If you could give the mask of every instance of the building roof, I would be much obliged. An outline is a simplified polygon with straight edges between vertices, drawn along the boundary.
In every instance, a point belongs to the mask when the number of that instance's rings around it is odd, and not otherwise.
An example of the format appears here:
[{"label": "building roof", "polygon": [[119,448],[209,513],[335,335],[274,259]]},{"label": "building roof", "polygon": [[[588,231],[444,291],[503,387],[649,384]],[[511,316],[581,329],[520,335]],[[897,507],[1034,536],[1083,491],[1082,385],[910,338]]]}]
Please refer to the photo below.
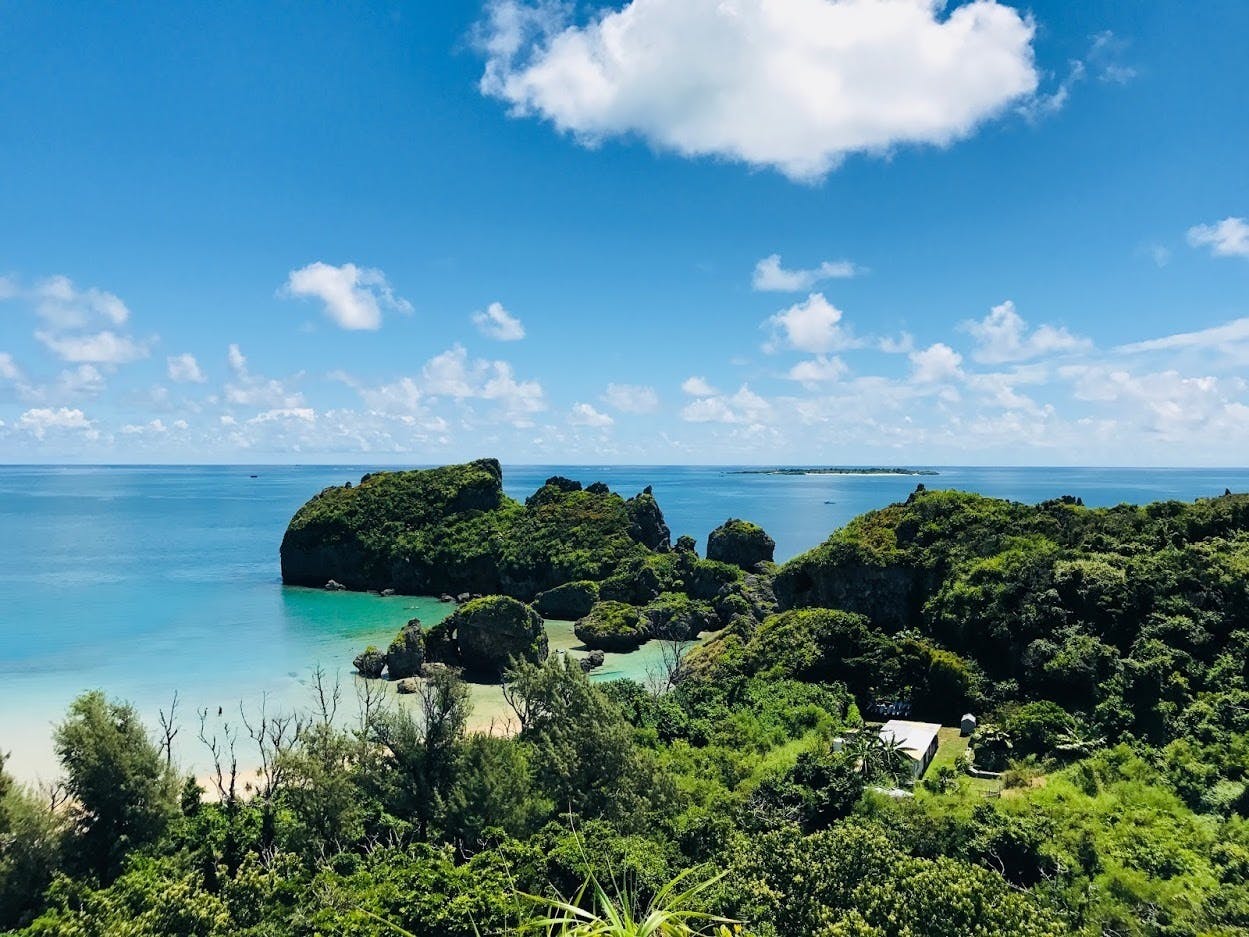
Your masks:
[{"label": "building roof", "polygon": [[880,736],[885,739],[892,739],[913,758],[921,760],[936,738],[941,726],[937,724],[917,722],[905,720],[890,720],[881,727]]}]

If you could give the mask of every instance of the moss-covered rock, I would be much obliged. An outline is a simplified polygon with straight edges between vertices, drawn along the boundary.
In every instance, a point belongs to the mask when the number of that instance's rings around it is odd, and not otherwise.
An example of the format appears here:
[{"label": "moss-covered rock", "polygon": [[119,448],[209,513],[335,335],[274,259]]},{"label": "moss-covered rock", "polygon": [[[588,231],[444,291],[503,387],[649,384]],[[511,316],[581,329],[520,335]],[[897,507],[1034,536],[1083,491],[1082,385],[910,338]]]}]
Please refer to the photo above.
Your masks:
[{"label": "moss-covered rock", "polygon": [[496,460],[488,459],[465,464],[418,471],[372,473],[363,477],[358,485],[327,488],[299,509],[289,525],[281,546],[282,576],[286,583],[319,586],[331,578],[355,590],[394,588],[407,593],[436,594],[440,592],[483,591],[497,584],[498,574],[492,543],[517,506],[502,493],[502,471]]},{"label": "moss-covered rock", "polygon": [[667,550],[667,533],[653,496],[645,493],[628,502],[599,482],[583,490],[576,481],[553,476],[523,506],[502,493],[502,470],[495,459],[425,470],[374,473],[363,477],[358,485],[328,488],[307,503],[295,514],[282,541],[282,578],[289,584],[321,586],[331,579],[355,591],[392,589],[409,594],[506,594],[529,602],[540,592],[571,581],[605,579],[627,562],[643,560],[657,549]]},{"label": "moss-covered rock", "polygon": [[536,597],[534,604],[535,608],[544,618],[568,621],[574,621],[587,615],[599,597],[599,584],[591,580],[582,580],[565,584],[543,592]]},{"label": "moss-covered rock", "polygon": [[637,607],[619,601],[603,601],[595,604],[588,615],[576,622],[574,629],[576,635],[588,648],[614,652],[626,652],[634,650],[649,639],[648,622]]},{"label": "moss-covered rock", "polygon": [[639,543],[649,549],[658,552],[667,552],[670,548],[670,532],[650,485],[640,493],[626,502],[626,508],[630,523],[630,536]]},{"label": "moss-covered rock", "polygon": [[688,580],[683,590],[693,598],[704,601],[712,601],[726,587],[742,582],[746,576],[738,566],[714,560],[705,559],[694,562],[691,567]]},{"label": "moss-covered rock", "polygon": [[712,601],[712,606],[723,627],[734,627],[745,637],[750,638],[759,624],[777,611],[777,601],[773,591],[771,575],[749,574],[736,581],[724,584]]},{"label": "moss-covered rock", "polygon": [[646,630],[651,637],[676,640],[693,640],[703,631],[716,630],[719,626],[719,619],[709,603],[693,600],[683,593],[665,592],[654,599],[641,610],[641,614],[646,623]]},{"label": "moss-covered rock", "polygon": [[666,591],[681,591],[684,587],[681,569],[681,557],[674,553],[639,556],[620,564],[614,573],[600,584],[600,597],[604,600],[644,605]]},{"label": "moss-covered rock", "polygon": [[774,556],[775,542],[760,526],[741,519],[730,519],[711,532],[708,538],[707,559],[728,563],[748,571],[757,569],[762,563],[772,563]]},{"label": "moss-covered rock", "polygon": [[386,666],[386,656],[376,647],[371,645],[353,659],[353,666],[360,675],[367,678],[377,678],[381,677]]},{"label": "moss-covered rock", "polygon": [[419,676],[424,663],[424,646],[423,631],[420,620],[413,618],[403,627],[389,646],[386,655],[386,661],[389,678],[393,680]]},{"label": "moss-covered rock", "polygon": [[460,662],[467,670],[478,673],[496,675],[502,673],[512,660],[540,663],[548,654],[548,641],[541,616],[532,608],[508,596],[495,595],[472,600],[457,609],[444,623],[454,634]]}]

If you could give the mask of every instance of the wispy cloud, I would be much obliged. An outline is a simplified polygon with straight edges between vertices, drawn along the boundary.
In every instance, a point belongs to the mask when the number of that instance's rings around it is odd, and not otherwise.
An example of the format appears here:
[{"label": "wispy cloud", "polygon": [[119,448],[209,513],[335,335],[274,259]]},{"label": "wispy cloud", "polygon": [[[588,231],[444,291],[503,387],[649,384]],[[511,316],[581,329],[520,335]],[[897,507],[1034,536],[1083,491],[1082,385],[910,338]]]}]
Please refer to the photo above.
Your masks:
[{"label": "wispy cloud", "polygon": [[808,290],[817,284],[826,280],[852,278],[862,273],[863,269],[849,260],[824,261],[815,267],[806,269],[784,269],[780,254],[773,254],[762,259],[756,264],[752,279],[752,286],[755,291],[800,292]]}]

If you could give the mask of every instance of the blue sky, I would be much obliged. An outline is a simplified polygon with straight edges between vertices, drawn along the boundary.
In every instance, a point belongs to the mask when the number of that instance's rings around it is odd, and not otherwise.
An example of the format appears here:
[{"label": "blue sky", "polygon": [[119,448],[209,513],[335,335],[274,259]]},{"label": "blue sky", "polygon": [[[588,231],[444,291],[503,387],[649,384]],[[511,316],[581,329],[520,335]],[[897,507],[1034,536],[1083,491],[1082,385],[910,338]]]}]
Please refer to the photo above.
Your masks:
[{"label": "blue sky", "polygon": [[1249,8],[1244,2],[931,3],[926,0],[633,0],[629,3],[273,4],[56,4],[0,1],[0,461],[429,463],[485,455],[535,463],[1244,464],[1249,453],[1249,63],[1243,55]]}]

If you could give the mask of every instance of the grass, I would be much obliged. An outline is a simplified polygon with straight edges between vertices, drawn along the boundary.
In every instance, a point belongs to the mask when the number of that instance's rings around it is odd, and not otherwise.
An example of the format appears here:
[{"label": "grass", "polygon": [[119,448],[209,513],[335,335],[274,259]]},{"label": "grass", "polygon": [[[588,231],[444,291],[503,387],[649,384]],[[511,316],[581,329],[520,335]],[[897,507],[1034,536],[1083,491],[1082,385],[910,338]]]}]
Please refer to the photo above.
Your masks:
[{"label": "grass", "polygon": [[938,733],[938,749],[926,773],[934,773],[942,767],[946,765],[957,768],[959,760],[968,748],[969,737],[961,736],[959,727],[942,727]]}]

